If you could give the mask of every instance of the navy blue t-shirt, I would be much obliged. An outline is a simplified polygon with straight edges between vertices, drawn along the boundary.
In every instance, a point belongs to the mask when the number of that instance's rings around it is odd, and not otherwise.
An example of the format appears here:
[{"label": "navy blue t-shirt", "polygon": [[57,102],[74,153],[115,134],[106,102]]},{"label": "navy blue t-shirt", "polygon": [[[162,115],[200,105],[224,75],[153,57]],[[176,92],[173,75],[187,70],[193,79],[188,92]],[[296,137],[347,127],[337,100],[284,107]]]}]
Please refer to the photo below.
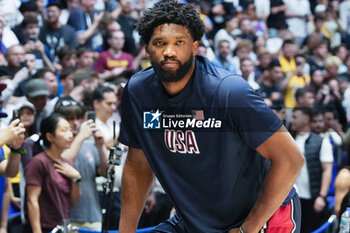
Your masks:
[{"label": "navy blue t-shirt", "polygon": [[239,227],[257,200],[262,188],[265,177],[269,167],[269,161],[258,155],[255,149],[281,127],[282,123],[244,79],[225,70],[214,66],[205,57],[197,56],[195,70],[190,80],[184,89],[175,96],[169,97],[157,76],[151,67],[139,72],[130,79],[123,92],[121,128],[119,142],[134,148],[142,148],[156,176],[174,204],[180,218],[184,221],[187,231],[193,233],[199,232],[214,233],[224,232],[234,227]]}]

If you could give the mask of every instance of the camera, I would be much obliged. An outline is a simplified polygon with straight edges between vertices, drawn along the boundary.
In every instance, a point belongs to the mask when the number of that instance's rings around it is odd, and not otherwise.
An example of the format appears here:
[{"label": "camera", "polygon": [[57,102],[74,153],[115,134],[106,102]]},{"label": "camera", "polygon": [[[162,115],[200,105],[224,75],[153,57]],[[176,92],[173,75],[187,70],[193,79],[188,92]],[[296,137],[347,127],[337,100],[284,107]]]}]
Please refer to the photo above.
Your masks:
[{"label": "camera", "polygon": [[110,152],[108,162],[108,164],[115,165],[119,166],[121,163],[121,158],[123,153],[122,149],[118,146],[114,146],[110,148]]}]

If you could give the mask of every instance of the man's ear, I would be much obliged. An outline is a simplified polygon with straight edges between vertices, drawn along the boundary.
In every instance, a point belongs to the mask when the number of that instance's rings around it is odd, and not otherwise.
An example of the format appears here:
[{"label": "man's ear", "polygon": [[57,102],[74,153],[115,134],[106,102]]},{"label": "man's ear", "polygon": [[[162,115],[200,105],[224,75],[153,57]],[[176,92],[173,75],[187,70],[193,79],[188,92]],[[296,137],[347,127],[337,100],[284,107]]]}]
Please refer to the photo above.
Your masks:
[{"label": "man's ear", "polygon": [[94,101],[93,99],[93,108],[96,110],[94,111],[98,110],[100,102],[99,101],[95,99]]},{"label": "man's ear", "polygon": [[150,57],[149,48],[148,44],[146,44],[144,50],[145,48],[146,56],[149,58]]},{"label": "man's ear", "polygon": [[193,44],[193,56],[196,56],[198,54],[199,42],[198,41],[194,41]]}]

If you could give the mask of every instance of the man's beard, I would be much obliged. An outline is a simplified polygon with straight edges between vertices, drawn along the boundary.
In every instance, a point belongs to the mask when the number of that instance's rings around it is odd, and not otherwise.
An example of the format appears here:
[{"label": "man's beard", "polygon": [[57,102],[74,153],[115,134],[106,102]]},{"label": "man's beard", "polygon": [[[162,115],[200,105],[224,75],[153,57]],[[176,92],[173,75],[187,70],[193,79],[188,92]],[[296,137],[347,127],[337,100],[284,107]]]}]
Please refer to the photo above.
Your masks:
[{"label": "man's beard", "polygon": [[[187,73],[188,73],[191,68],[193,61],[193,55],[191,54],[190,58],[184,63],[183,64],[178,60],[174,58],[167,58],[158,63],[151,59],[151,63],[155,72],[161,81],[166,82],[177,82],[183,79]],[[175,61],[179,64],[179,69],[175,71],[166,71],[162,69],[163,64],[168,60]]]}]

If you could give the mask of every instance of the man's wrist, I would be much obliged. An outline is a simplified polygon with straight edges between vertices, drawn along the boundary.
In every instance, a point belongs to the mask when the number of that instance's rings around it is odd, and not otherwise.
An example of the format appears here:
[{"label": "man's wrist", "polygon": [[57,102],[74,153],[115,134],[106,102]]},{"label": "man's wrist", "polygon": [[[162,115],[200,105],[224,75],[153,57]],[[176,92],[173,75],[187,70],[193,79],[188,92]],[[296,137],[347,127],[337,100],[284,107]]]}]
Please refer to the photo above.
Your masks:
[{"label": "man's wrist", "polygon": [[327,197],[325,195],[319,194],[318,197],[320,197],[326,202],[327,201]]},{"label": "man's wrist", "polygon": [[27,152],[26,150],[22,148],[22,146],[18,148],[14,148],[14,147],[8,145],[9,149],[11,150],[11,154],[18,154],[23,155],[27,153]]},{"label": "man's wrist", "polygon": [[246,233],[243,228],[244,227],[240,226],[239,231],[239,233]]}]

